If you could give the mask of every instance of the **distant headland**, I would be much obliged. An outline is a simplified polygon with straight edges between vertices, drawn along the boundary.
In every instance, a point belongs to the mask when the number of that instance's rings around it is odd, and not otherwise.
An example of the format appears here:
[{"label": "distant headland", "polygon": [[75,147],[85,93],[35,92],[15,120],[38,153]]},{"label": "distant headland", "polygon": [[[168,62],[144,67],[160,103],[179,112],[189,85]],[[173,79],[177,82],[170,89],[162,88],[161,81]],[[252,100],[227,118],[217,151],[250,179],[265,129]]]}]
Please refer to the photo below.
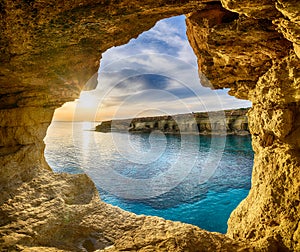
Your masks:
[{"label": "distant headland", "polygon": [[126,119],[104,121],[100,124],[96,126],[95,131],[106,133],[109,132],[119,132],[142,133],[150,133],[154,131],[159,131],[168,134],[193,134],[208,135],[213,134],[220,135],[224,134],[237,135],[246,135],[250,134],[249,132],[247,114],[249,108],[241,108],[241,109],[207,112],[199,112],[188,114],[167,115]]}]

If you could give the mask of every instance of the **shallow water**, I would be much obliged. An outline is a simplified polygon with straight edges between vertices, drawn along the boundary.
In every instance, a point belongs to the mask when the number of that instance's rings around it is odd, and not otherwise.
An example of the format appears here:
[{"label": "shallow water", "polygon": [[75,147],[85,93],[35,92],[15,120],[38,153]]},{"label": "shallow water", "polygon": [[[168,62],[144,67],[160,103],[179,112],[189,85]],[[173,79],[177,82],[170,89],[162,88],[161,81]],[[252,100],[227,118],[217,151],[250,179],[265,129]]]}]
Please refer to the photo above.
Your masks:
[{"label": "shallow water", "polygon": [[90,131],[95,126],[91,123],[80,123],[54,122],[50,127],[45,141],[46,145],[45,156],[51,167],[57,172],[80,173],[86,172],[94,181],[99,191],[101,199],[106,202],[138,214],[154,215],[169,219],[193,224],[207,230],[225,233],[227,228],[227,221],[231,212],[248,193],[250,188],[253,159],[250,136],[237,136],[217,137],[189,135],[165,135],[158,133],[146,134],[103,133]]}]

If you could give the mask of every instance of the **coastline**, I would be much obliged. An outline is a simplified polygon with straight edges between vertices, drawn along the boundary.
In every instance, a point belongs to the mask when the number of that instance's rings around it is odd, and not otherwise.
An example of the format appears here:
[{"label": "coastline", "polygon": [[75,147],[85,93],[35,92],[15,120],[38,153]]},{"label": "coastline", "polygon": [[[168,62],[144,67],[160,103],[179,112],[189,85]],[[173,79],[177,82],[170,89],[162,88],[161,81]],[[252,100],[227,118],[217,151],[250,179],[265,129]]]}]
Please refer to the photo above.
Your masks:
[{"label": "coastline", "polygon": [[163,134],[181,135],[185,134],[190,135],[250,135],[247,115],[248,109],[237,109],[235,110],[231,110],[207,112],[200,112],[189,114],[184,114],[144,117],[128,119],[123,119],[104,121],[95,127],[95,131],[104,133],[113,132],[136,133],[155,133],[155,131],[165,133]]}]

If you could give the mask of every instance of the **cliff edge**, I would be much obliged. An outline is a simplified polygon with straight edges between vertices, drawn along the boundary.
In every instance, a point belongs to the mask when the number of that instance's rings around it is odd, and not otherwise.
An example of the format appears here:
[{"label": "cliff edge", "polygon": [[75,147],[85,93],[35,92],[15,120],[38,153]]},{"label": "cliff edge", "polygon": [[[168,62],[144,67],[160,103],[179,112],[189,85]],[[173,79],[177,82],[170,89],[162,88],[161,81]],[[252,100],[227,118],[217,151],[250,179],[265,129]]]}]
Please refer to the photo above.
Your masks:
[{"label": "cliff edge", "polygon": [[168,134],[198,134],[202,135],[215,134],[246,135],[250,134],[248,127],[247,113],[248,109],[240,109],[238,110],[232,110],[209,112],[201,112],[189,114],[181,114],[170,116],[164,116],[144,117],[131,119],[104,121],[99,125],[96,126],[95,130],[99,132],[120,132],[143,133],[150,133],[154,131],[159,131]]}]

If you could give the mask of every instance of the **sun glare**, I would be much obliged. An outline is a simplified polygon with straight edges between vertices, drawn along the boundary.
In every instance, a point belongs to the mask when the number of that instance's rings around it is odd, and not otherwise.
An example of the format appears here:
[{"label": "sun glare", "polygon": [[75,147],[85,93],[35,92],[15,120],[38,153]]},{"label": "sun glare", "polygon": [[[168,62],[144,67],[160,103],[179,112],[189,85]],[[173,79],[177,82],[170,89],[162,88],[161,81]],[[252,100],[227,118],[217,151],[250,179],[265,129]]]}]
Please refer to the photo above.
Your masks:
[{"label": "sun glare", "polygon": [[[151,30],[141,34],[137,39],[132,39],[128,44],[112,48],[103,53],[101,61],[101,68],[86,84],[95,90],[82,92],[79,99],[74,102],[68,102],[54,113],[54,121],[99,121],[123,118],[131,118],[144,108],[176,114],[187,113],[182,108],[182,104],[191,109],[190,113],[195,112],[231,109],[251,106],[250,101],[242,101],[228,95],[226,90],[212,91],[208,88],[201,87],[198,74],[197,59],[188,41],[186,34],[185,17],[179,16],[159,21]],[[96,77],[98,77],[98,85],[96,85]],[[222,101],[218,105],[216,100]],[[161,95],[153,96],[159,92]],[[168,100],[170,96],[174,97]]]}]

